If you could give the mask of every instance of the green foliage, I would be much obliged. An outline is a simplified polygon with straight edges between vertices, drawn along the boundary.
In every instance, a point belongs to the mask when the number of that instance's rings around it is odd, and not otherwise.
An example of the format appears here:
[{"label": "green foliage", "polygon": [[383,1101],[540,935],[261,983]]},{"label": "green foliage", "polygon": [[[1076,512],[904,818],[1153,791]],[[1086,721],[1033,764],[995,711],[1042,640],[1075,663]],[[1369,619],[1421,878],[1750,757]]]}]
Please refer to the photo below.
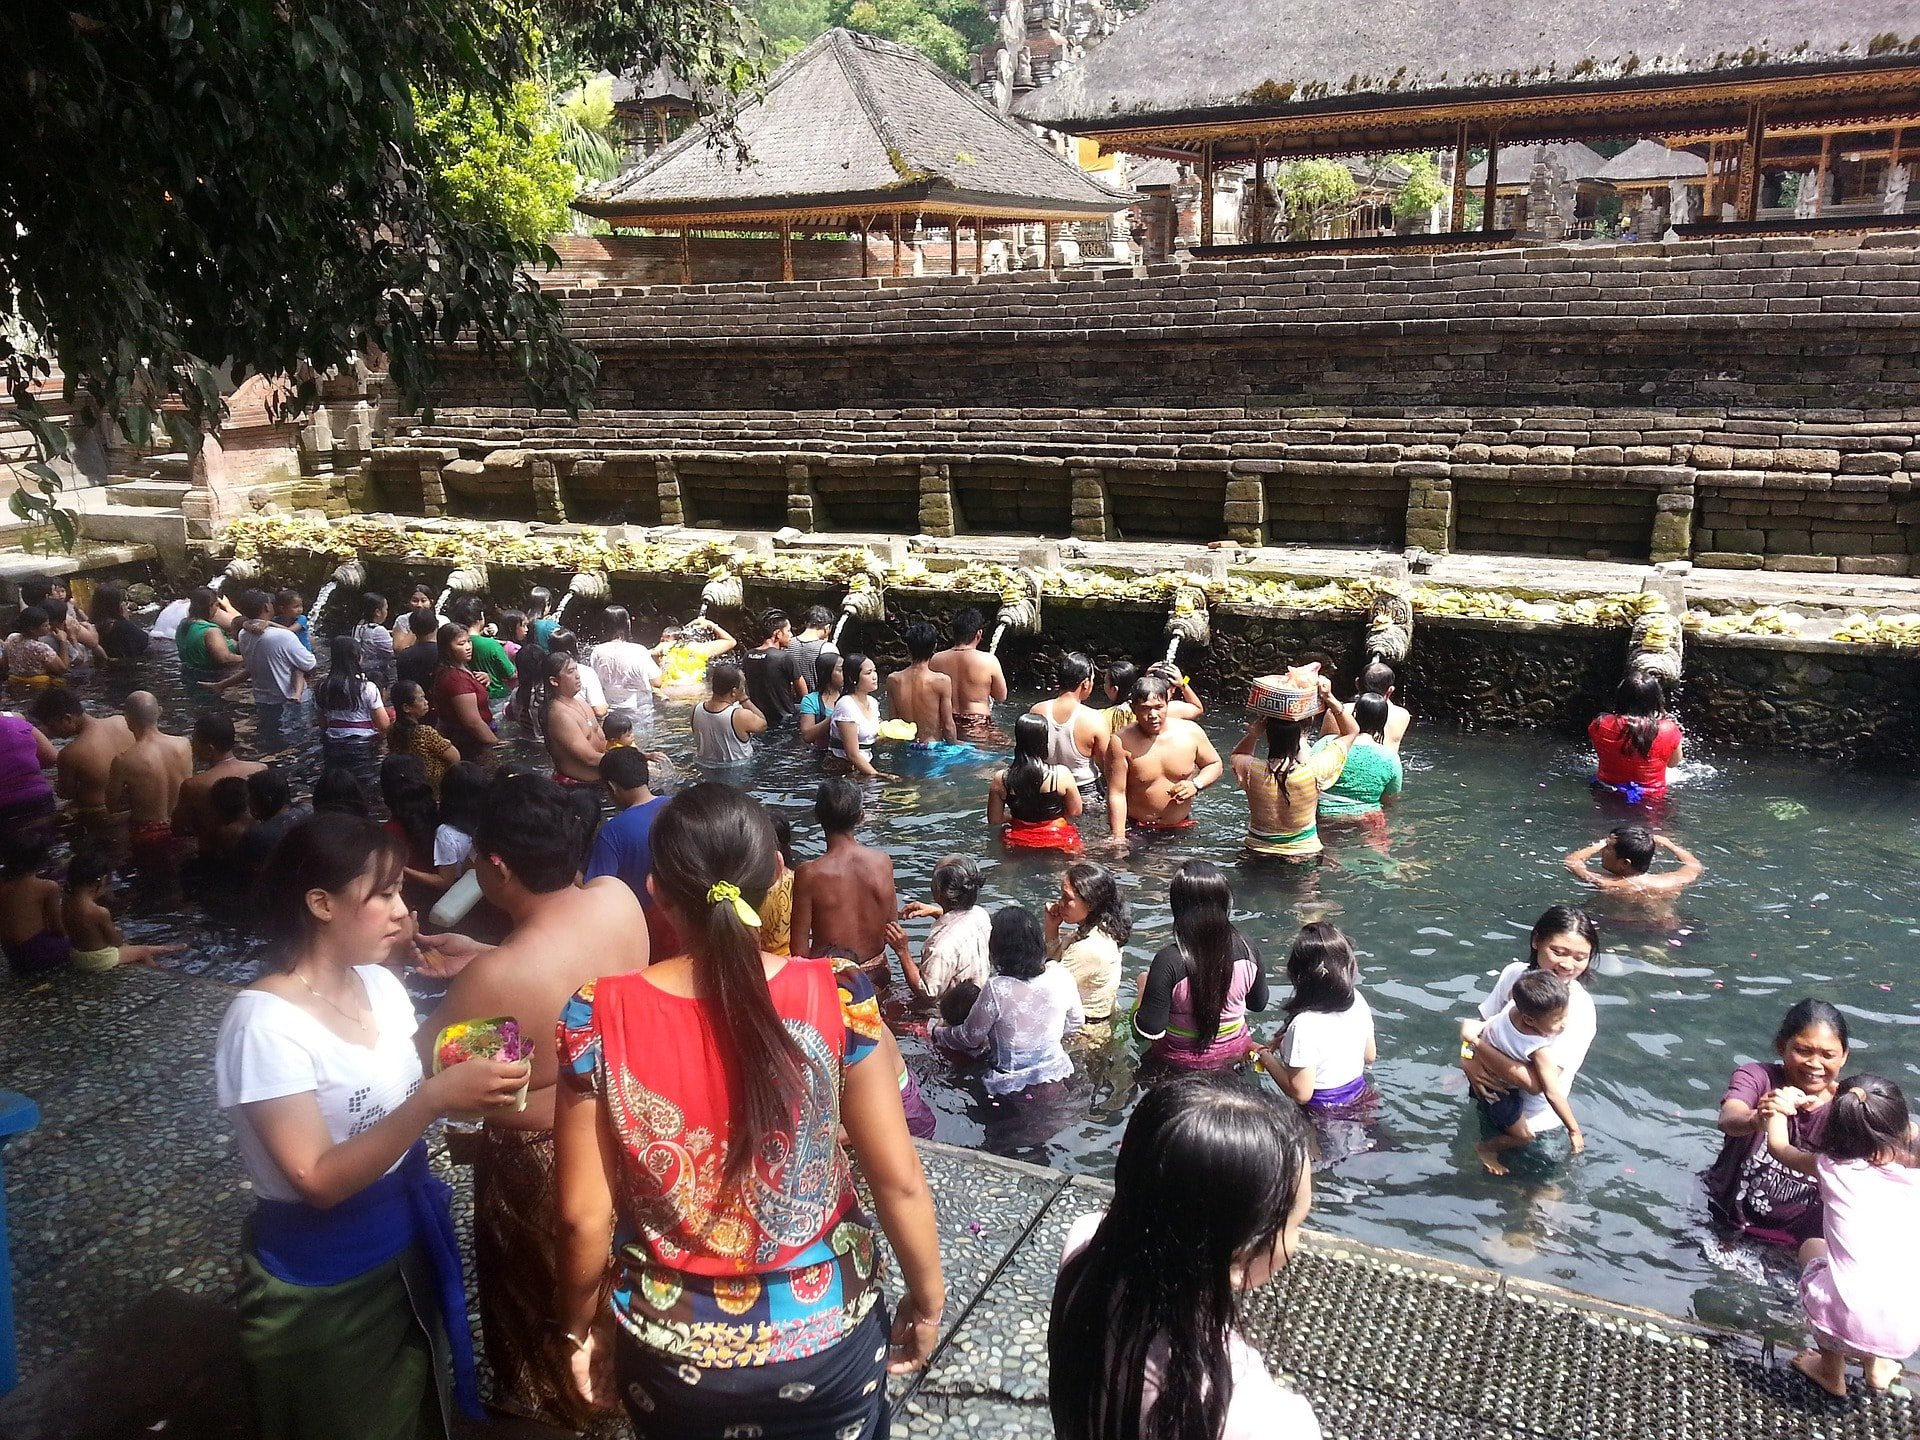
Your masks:
[{"label": "green foliage", "polygon": [[1428,216],[1434,207],[1447,201],[1447,192],[1439,177],[1438,167],[1432,155],[1421,153],[1397,157],[1410,172],[1408,178],[1394,198],[1392,209],[1394,215],[1404,220]]},{"label": "green foliage", "polygon": [[503,106],[462,93],[437,104],[416,97],[419,130],[433,157],[432,184],[447,212],[472,225],[502,229],[522,248],[535,249],[566,226],[580,175],[564,155],[561,130],[541,85],[531,80],[519,82]]},{"label": "green foliage", "polygon": [[1342,162],[1324,159],[1303,159],[1281,165],[1274,171],[1273,184],[1286,202],[1288,228],[1293,239],[1310,238],[1317,222],[1327,213],[1352,203],[1357,197],[1357,186],[1351,173]]},{"label": "green foliage", "polygon": [[[594,360],[564,334],[560,309],[526,270],[553,257],[519,222],[534,211],[531,193],[487,210],[416,116],[414,96],[463,96],[470,107],[512,117],[538,73],[536,41],[544,37],[595,67],[664,63],[698,83],[738,96],[759,77],[761,53],[749,23],[730,0],[260,0],[71,0],[0,6],[0,294],[12,295],[17,325],[0,331],[0,374],[20,411],[39,418],[31,387],[58,369],[70,401],[117,419],[136,443],[164,422],[188,446],[219,421],[220,375],[283,374],[295,380],[298,404],[315,400],[320,375],[362,353],[381,353],[406,404],[423,406],[444,350],[462,340],[514,363],[536,404],[578,408],[592,393]],[[44,518],[57,491],[49,470],[33,472],[44,493],[17,497],[15,508]],[[56,454],[42,439],[40,465]]]},{"label": "green foliage", "polygon": [[834,0],[749,0],[746,10],[763,32],[775,63],[791,57],[808,43],[833,25]]},{"label": "green foliage", "polygon": [[555,103],[554,116],[561,138],[561,154],[582,178],[600,181],[613,179],[619,172],[621,159],[612,94],[612,76],[602,74],[589,79],[569,96]]},{"label": "green foliage", "polygon": [[977,0],[748,0],[747,10],[761,28],[775,57],[787,58],[829,28],[842,27],[911,46],[945,70],[965,78],[971,56],[992,34],[992,25]]}]

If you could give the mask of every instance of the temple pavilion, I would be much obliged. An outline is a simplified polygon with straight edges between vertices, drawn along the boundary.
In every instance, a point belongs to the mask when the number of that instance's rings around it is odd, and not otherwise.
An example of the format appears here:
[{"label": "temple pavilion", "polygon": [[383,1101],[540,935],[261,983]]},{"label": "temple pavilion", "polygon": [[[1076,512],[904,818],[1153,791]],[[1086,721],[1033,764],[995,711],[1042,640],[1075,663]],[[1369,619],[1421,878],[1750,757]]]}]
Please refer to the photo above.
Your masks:
[{"label": "temple pavilion", "polygon": [[[1493,158],[1479,174],[1485,230],[1497,228],[1505,146],[1651,137],[1704,158],[1705,219],[1717,232],[1762,226],[1792,200],[1791,219],[1837,225],[1869,212],[1877,226],[1910,223],[1906,179],[1920,141],[1920,6],[1913,0],[1665,0],[1595,0],[1563,5],[1495,5],[1469,0],[1155,0],[1065,72],[1015,105],[1016,115],[1114,149],[1214,169],[1303,156],[1402,151],[1452,151],[1452,174],[1464,177],[1477,151]],[[1464,231],[1467,186],[1453,186],[1450,230]],[[1214,187],[1202,178],[1202,203],[1210,204]]]},{"label": "temple pavilion", "polygon": [[716,135],[714,120],[702,121],[604,186],[582,194],[575,207],[612,225],[681,233],[684,254],[693,230],[773,232],[781,238],[782,279],[791,281],[794,232],[859,234],[865,274],[868,235],[876,229],[893,238],[893,273],[901,274],[900,239],[928,220],[949,228],[949,267],[957,271],[962,227],[972,230],[975,270],[981,269],[985,228],[1020,223],[1043,225],[1050,254],[1054,224],[1109,219],[1138,201],[1136,193],[1108,188],[908,47],[836,28],[820,36],[772,74],[763,93],[739,107],[734,136]]}]

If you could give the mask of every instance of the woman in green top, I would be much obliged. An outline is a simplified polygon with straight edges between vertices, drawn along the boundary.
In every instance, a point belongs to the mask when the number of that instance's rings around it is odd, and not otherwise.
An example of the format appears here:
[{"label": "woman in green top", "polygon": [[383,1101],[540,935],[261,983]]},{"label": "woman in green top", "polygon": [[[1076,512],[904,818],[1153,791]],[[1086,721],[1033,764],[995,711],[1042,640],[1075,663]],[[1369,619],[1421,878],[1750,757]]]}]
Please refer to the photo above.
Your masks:
[{"label": "woman in green top", "polygon": [[242,660],[229,644],[225,631],[212,617],[218,597],[211,588],[201,587],[189,593],[188,600],[188,615],[176,632],[176,650],[183,670],[214,671],[238,666]]},{"label": "woman in green top", "polygon": [[1390,714],[1390,705],[1386,697],[1366,693],[1354,701],[1350,711],[1360,732],[1351,746],[1336,783],[1320,795],[1318,810],[1321,818],[1366,816],[1381,811],[1383,798],[1400,795],[1404,771],[1398,752],[1384,743],[1384,733]]}]

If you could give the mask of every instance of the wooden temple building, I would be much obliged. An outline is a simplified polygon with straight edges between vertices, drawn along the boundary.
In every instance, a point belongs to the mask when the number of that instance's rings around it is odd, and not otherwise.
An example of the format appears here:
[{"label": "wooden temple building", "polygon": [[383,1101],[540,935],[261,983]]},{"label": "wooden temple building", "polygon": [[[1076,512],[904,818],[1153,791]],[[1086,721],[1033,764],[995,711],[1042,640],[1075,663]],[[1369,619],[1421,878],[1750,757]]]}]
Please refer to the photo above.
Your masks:
[{"label": "wooden temple building", "polygon": [[[736,144],[722,143],[702,121],[604,186],[582,194],[575,207],[614,226],[680,234],[684,258],[694,230],[771,233],[780,236],[782,280],[793,280],[792,240],[796,232],[858,234],[863,274],[867,273],[868,238],[876,229],[892,238],[892,273],[902,274],[901,239],[929,221],[949,229],[949,269],[959,273],[961,230],[971,229],[975,271],[982,269],[986,229],[1022,223],[1042,225],[1049,255],[1054,224],[1108,219],[1140,199],[1133,192],[1108,189],[988,103],[984,98],[907,47],[836,28],[820,36],[773,74],[763,94],[739,107]],[[691,258],[685,258],[682,279],[691,282]]]},{"label": "wooden temple building", "polygon": [[1600,177],[1607,160],[1597,151],[1581,141],[1560,141],[1522,147],[1502,147],[1467,170],[1463,193],[1486,195],[1489,166],[1493,167],[1496,214],[1490,223],[1483,217],[1484,228],[1543,235],[1553,217],[1554,195],[1536,195],[1543,181],[1549,192],[1566,187],[1565,232],[1554,239],[1592,236],[1601,201],[1611,194],[1611,187]]},{"label": "wooden temple building", "polygon": [[[1312,155],[1451,150],[1454,174],[1464,176],[1479,152],[1492,157],[1477,173],[1484,230],[1495,231],[1506,174],[1503,152],[1544,142],[1650,137],[1701,156],[1704,222],[1717,230],[1762,225],[1789,189],[1800,221],[1871,212],[1878,224],[1905,224],[1908,167],[1920,158],[1920,5],[1911,0],[1738,0],[1729,4],[1596,0],[1576,5],[1492,5],[1475,0],[1154,0],[1068,70],[1016,103],[1015,115],[1116,149],[1197,166],[1203,203],[1211,204],[1213,170]],[[1452,187],[1450,230],[1465,230],[1467,186]]]}]

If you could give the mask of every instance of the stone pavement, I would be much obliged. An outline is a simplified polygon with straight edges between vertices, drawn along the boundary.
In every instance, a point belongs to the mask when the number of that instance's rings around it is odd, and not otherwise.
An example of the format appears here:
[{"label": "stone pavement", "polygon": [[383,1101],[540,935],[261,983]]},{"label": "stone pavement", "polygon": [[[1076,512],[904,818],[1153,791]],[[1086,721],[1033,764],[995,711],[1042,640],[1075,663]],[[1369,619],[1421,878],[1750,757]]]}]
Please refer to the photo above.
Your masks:
[{"label": "stone pavement", "polygon": [[[1829,1403],[1761,1346],[1498,1275],[1317,1236],[1280,1279],[1250,1299],[1245,1330],[1276,1370],[1310,1397],[1329,1440],[1518,1440],[1522,1437],[1881,1440],[1920,1434],[1920,1410],[1908,1392]],[[113,1317],[163,1286],[224,1300],[231,1292],[239,1225],[250,1201],[227,1126],[213,1107],[210,1061],[218,1021],[231,992],[211,982],[159,972],[0,983],[0,1086],[34,1095],[44,1123],[5,1152],[23,1371],[29,1386],[105,1332]],[[912,1436],[1046,1437],[1046,1310],[1064,1233],[1074,1217],[1103,1203],[1102,1186],[953,1147],[929,1144],[922,1152],[935,1193],[949,1289],[948,1327],[928,1372],[896,1383],[896,1432]],[[0,1434],[9,1433],[8,1405],[0,1404]]]}]

